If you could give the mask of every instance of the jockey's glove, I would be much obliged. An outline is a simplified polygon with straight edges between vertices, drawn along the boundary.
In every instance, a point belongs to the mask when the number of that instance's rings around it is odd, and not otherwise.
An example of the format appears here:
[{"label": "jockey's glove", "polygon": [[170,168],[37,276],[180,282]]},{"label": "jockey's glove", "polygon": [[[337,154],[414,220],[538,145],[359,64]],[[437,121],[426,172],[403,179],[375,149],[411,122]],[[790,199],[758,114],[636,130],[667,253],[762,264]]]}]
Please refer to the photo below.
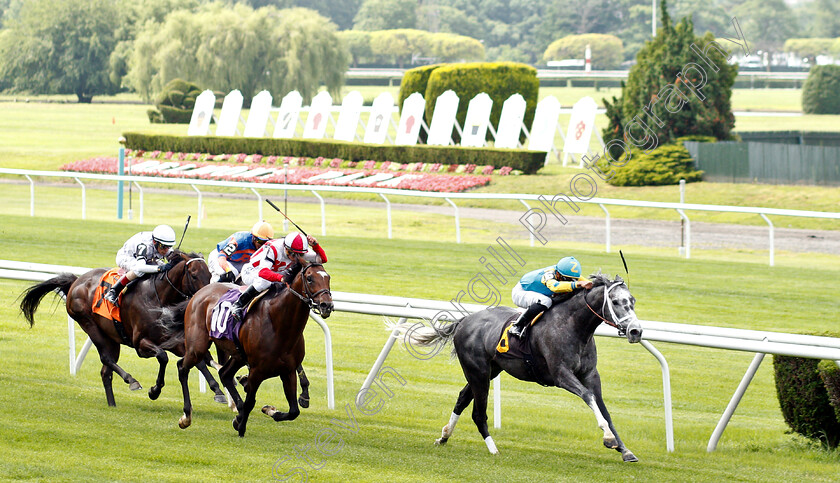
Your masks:
[{"label": "jockey's glove", "polygon": [[158,267],[158,271],[162,273],[168,271],[173,268],[173,264],[170,262],[168,262]]}]

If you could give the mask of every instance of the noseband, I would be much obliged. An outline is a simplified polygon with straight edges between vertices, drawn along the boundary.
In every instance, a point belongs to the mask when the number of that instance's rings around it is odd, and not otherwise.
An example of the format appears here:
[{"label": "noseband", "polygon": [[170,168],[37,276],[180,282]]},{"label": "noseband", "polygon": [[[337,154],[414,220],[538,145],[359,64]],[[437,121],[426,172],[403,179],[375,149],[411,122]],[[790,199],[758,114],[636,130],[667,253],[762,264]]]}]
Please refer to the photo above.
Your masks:
[{"label": "noseband", "polygon": [[323,265],[319,263],[310,263],[303,268],[297,276],[303,277],[304,294],[301,294],[296,291],[288,283],[288,289],[309,307],[309,309],[319,315],[321,314],[320,307],[314,302],[314,298],[323,293],[325,293],[331,297],[331,293],[328,287],[312,293],[310,287],[306,280],[305,275],[308,270],[313,267],[323,267]]},{"label": "noseband", "polygon": [[[617,329],[620,336],[626,336],[626,329],[619,324],[632,316],[628,314],[618,320],[614,310],[613,303],[609,296],[610,291],[617,286],[624,285],[624,282],[615,282],[604,288],[604,300],[602,304],[601,313],[600,315],[592,308],[586,299],[586,293],[584,296],[584,300],[589,310],[604,322],[604,323]],[[610,314],[610,321],[601,314],[602,314],[606,315],[606,309],[608,309]]]}]

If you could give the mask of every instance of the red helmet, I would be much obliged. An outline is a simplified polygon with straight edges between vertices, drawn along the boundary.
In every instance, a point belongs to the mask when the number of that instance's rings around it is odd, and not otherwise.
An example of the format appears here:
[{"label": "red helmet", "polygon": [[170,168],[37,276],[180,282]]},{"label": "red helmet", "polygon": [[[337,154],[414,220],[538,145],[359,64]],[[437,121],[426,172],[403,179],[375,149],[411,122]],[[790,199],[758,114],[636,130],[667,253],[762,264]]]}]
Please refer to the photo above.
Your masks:
[{"label": "red helmet", "polygon": [[305,254],[309,249],[309,244],[307,238],[301,234],[297,232],[292,232],[287,235],[284,240],[284,246],[292,252],[299,254]]}]

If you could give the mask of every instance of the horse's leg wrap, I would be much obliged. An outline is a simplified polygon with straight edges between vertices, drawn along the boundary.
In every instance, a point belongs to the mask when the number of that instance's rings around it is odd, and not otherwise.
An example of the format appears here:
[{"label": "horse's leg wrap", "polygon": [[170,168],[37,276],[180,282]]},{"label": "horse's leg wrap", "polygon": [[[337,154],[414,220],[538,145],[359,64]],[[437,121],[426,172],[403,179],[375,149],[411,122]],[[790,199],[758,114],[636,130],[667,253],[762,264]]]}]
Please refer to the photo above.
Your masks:
[{"label": "horse's leg wrap", "polygon": [[435,441],[435,444],[442,445],[446,443],[453,433],[458,420],[460,416],[453,412],[450,417],[448,424],[443,427],[442,432],[441,438]]}]

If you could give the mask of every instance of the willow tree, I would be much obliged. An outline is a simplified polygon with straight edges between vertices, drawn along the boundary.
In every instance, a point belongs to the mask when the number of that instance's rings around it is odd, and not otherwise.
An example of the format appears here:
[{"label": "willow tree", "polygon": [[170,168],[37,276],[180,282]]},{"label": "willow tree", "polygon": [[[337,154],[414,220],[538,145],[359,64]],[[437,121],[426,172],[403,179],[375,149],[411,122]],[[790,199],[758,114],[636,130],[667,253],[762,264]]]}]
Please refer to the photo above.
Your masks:
[{"label": "willow tree", "polygon": [[75,94],[80,102],[89,103],[94,95],[114,93],[117,87],[109,78],[109,58],[116,44],[115,31],[118,15],[114,2],[107,0],[32,0],[21,4],[17,17],[8,21],[0,34],[0,86],[38,94]]},{"label": "willow tree", "polygon": [[241,4],[231,7],[215,2],[195,12],[179,11],[171,14],[161,23],[150,22],[135,41],[129,65],[128,81],[146,100],[151,99],[170,79],[181,78],[218,91],[240,90],[245,98],[253,97],[260,90],[267,89],[275,95],[282,95],[291,90],[298,90],[307,102],[324,84],[334,96],[339,93],[349,61],[349,56],[344,46],[337,38],[334,24],[314,11],[300,8],[279,10],[270,6],[256,10]]}]

